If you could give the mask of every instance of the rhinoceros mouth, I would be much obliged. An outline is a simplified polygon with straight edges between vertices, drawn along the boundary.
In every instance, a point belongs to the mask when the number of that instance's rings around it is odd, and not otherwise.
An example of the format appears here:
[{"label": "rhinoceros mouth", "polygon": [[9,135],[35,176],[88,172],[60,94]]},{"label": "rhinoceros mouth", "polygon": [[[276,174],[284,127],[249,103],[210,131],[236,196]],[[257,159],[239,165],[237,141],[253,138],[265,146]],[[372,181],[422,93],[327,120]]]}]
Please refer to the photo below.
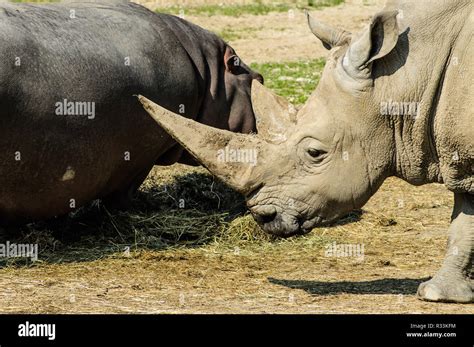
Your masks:
[{"label": "rhinoceros mouth", "polygon": [[277,236],[286,238],[295,235],[299,234],[301,230],[299,225],[296,219],[283,219],[280,215],[270,222],[260,224],[263,230],[268,233]]},{"label": "rhinoceros mouth", "polygon": [[308,233],[312,231],[316,227],[324,223],[325,219],[319,216],[316,216],[310,219],[302,219],[294,216],[282,214],[279,214],[271,221],[263,223],[259,223],[261,227],[264,231],[268,233],[276,236],[285,238],[298,235],[303,235]]},{"label": "rhinoceros mouth", "polygon": [[313,218],[305,220],[301,225],[301,229],[302,229],[304,234],[309,233],[314,228],[322,224],[324,224],[325,220],[325,219],[319,216],[318,216],[313,217]]}]

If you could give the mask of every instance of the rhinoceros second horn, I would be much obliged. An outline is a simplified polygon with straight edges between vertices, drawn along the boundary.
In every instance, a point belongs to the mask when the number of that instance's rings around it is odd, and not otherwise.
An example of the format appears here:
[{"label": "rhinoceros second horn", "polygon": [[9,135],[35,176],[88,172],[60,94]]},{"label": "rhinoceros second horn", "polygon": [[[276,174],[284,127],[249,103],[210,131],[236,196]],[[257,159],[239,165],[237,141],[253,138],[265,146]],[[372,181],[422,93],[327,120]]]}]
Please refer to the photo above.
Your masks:
[{"label": "rhinoceros second horn", "polygon": [[251,97],[259,137],[269,142],[275,143],[279,143],[285,140],[285,133],[287,128],[296,123],[296,117],[297,109],[285,99],[275,94],[256,80],[252,80]]}]

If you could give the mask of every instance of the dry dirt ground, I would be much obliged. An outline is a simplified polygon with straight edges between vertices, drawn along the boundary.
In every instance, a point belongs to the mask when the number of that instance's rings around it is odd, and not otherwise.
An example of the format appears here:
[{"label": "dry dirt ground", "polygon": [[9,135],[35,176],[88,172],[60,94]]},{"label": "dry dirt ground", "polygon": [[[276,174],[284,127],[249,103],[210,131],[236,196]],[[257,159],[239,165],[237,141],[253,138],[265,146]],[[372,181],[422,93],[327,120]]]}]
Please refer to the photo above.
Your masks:
[{"label": "dry dirt ground", "polygon": [[[397,179],[389,179],[356,217],[329,227],[316,229],[307,236],[278,241],[263,241],[232,244],[215,242],[195,247],[174,247],[162,250],[141,250],[104,256],[96,260],[52,263],[45,262],[33,267],[13,266],[0,269],[0,312],[55,313],[331,313],[474,313],[474,305],[436,304],[417,300],[415,295],[418,284],[433,275],[440,265],[443,259],[452,204],[452,195],[441,185],[411,186]],[[324,50],[308,32],[301,13],[297,12],[290,19],[287,13],[273,13],[264,16],[222,17],[192,17],[188,19],[216,31],[222,30],[227,26],[239,28],[256,28],[249,35],[232,43],[245,61],[253,62],[295,60],[324,56]],[[346,4],[333,8],[326,8],[314,14],[351,31],[358,28],[380,7]],[[364,258],[325,256],[325,246],[334,242],[341,244],[364,244]],[[154,185],[158,171],[168,171],[177,175],[186,173],[188,169],[180,166],[167,169],[156,168],[147,183]]]},{"label": "dry dirt ground", "polygon": [[[247,15],[238,17],[220,16],[186,16],[186,7],[184,7],[184,18],[216,33],[231,32],[239,37],[229,42],[246,63],[278,62],[311,59],[327,56],[327,52],[310,31],[307,24],[303,9],[295,9],[288,12],[274,13],[259,16]],[[314,11],[310,10],[310,13],[320,20],[352,32],[362,29],[372,15],[384,6],[377,2],[367,2],[366,6],[354,2],[332,7],[328,7]]]}]

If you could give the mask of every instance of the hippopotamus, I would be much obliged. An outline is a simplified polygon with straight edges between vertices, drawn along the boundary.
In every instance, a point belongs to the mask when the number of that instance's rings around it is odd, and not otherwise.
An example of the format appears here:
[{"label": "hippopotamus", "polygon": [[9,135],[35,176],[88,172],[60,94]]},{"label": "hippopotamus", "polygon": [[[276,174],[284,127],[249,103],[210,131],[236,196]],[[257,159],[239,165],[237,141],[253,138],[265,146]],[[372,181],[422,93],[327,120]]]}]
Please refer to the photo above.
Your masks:
[{"label": "hippopotamus", "polygon": [[126,206],[133,192],[138,188],[154,165],[167,165],[177,162],[194,163],[180,145],[150,119],[134,94],[143,94],[176,113],[206,125],[235,132],[255,132],[255,119],[250,98],[251,80],[264,78],[243,63],[232,47],[216,35],[176,16],[155,13],[137,4],[129,3],[111,3],[23,4],[1,3],[0,8],[0,170],[0,222],[7,223],[45,219],[65,214],[95,199],[117,206]]}]

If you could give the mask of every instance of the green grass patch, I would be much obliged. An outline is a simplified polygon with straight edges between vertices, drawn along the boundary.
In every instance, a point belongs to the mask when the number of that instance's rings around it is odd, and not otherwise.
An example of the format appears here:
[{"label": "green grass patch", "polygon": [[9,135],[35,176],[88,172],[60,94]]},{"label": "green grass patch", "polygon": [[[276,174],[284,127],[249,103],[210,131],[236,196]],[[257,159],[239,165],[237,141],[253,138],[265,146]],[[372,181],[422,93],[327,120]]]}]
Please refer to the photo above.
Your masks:
[{"label": "green grass patch", "polygon": [[238,5],[213,5],[191,6],[180,6],[176,5],[165,7],[161,7],[154,10],[157,12],[178,15],[192,15],[215,16],[227,16],[238,17],[244,15],[265,15],[271,12],[286,12],[292,9],[301,9],[305,8],[312,9],[317,9],[325,7],[334,6],[344,3],[345,0],[308,0],[304,1],[295,1],[268,3],[264,3],[260,1],[255,1],[254,3]]},{"label": "green grass patch", "polygon": [[238,17],[242,15],[264,15],[273,12],[285,12],[293,8],[288,4],[273,4],[253,3],[255,4],[235,5],[214,5],[192,6],[188,7],[175,5],[170,7],[158,8],[154,11],[161,13],[165,13],[177,15],[192,15],[215,16],[227,16]]},{"label": "green grass patch", "polygon": [[261,73],[264,77],[266,86],[296,105],[300,105],[304,104],[317,85],[321,76],[326,60],[321,58],[308,61],[279,63],[255,63],[251,64],[251,68]]},{"label": "green grass patch", "polygon": [[230,42],[243,38],[251,36],[257,32],[263,29],[262,27],[240,27],[226,26],[220,31],[216,32],[216,34],[224,40],[228,42]]}]

